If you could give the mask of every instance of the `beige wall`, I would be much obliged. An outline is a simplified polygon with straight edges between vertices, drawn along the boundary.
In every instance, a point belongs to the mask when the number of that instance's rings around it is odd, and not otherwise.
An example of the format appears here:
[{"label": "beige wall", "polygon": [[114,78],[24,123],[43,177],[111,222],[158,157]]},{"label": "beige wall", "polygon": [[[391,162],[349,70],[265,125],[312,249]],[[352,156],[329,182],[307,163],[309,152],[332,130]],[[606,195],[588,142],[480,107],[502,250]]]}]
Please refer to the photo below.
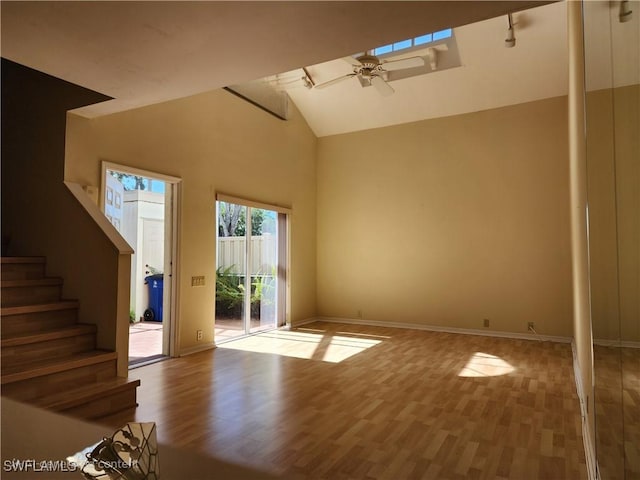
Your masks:
[{"label": "beige wall", "polygon": [[612,90],[607,89],[588,93],[586,99],[586,137],[589,219],[589,243],[591,307],[593,336],[597,339],[618,339],[620,334],[619,321],[617,245],[616,226],[615,178],[613,136],[611,121],[613,113]]},{"label": "beige wall", "polygon": [[[640,84],[627,87],[614,89],[615,154],[618,244],[620,299],[620,332],[622,341],[640,342],[640,133]],[[636,45],[635,52],[639,49]]]},{"label": "beige wall", "polygon": [[567,145],[567,98],[556,98],[503,108],[319,139],[318,174],[318,310],[320,315],[383,321],[482,329],[484,317],[491,320],[490,330],[526,333],[528,321],[533,321],[539,334],[571,336],[572,324]]},{"label": "beige wall", "polygon": [[587,92],[586,129],[588,177],[590,275],[593,335],[596,340],[618,340],[640,342],[640,212],[640,164],[640,140],[637,133],[640,129],[638,114],[640,102],[640,85]]},{"label": "beige wall", "polygon": [[[213,342],[214,296],[216,259],[215,194],[220,192],[268,203],[291,207],[291,317],[294,322],[315,316],[316,310],[316,279],[315,256],[316,230],[316,139],[299,113],[294,109],[290,121],[281,121],[225,91],[219,90],[196,96],[112,115],[92,120],[76,119],[77,129],[69,131],[65,176],[67,180],[86,185],[100,185],[100,164],[103,160],[182,178],[182,199],[179,262],[180,329],[181,349],[197,348],[196,330],[204,330],[204,343]],[[190,278],[195,275],[205,275],[205,287],[191,287]],[[81,138],[74,136],[76,130]]]}]

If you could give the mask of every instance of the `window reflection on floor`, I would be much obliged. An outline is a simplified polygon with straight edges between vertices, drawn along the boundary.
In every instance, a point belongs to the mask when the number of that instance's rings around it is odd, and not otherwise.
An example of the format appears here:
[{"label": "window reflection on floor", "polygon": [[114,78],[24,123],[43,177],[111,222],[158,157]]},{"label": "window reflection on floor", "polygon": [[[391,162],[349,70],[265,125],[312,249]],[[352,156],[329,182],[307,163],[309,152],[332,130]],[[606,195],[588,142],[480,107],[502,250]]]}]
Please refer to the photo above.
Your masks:
[{"label": "window reflection on floor", "polygon": [[319,330],[303,329],[298,329],[294,331],[288,331],[280,330],[267,332],[227,342],[218,346],[220,348],[249,351],[259,353],[269,353],[298,358],[317,360],[334,363],[338,363],[381,343],[383,337],[367,335],[351,334],[344,332],[330,333]]},{"label": "window reflection on floor", "polygon": [[504,360],[497,356],[481,352],[475,352],[465,366],[458,375],[461,377],[484,377],[505,375],[514,371],[514,367]]}]

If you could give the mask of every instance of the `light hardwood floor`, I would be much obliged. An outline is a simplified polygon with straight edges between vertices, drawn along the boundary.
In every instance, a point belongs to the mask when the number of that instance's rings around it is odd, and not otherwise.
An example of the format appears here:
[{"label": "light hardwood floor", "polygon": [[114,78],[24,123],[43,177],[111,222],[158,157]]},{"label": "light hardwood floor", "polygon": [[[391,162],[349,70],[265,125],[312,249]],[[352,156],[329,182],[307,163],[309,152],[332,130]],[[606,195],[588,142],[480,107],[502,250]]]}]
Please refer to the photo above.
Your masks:
[{"label": "light hardwood floor", "polygon": [[598,465],[601,477],[609,480],[640,479],[640,349],[611,347],[594,345],[596,429],[596,450],[598,454]]},{"label": "light hardwood floor", "polygon": [[331,479],[475,479],[586,479],[579,406],[575,388],[570,345],[565,344],[318,322],[290,332],[274,332],[227,343],[214,350],[135,369],[129,375],[142,381],[137,412],[110,417],[107,422],[115,427],[132,420],[157,422],[159,441],[292,478]]}]

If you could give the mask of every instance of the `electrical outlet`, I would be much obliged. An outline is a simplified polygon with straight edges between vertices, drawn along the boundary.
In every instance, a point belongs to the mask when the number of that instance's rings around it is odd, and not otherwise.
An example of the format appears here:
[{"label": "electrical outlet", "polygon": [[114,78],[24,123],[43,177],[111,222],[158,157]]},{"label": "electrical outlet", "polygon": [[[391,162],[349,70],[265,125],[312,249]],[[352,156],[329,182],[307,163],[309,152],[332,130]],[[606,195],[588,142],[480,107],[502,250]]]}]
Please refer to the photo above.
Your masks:
[{"label": "electrical outlet", "polygon": [[535,327],[534,322],[528,322],[528,326],[527,327],[528,331],[534,331],[535,329]]},{"label": "electrical outlet", "polygon": [[490,325],[490,320],[486,318],[483,321],[484,328],[485,327],[489,327]]},{"label": "electrical outlet", "polygon": [[203,276],[192,276],[191,283],[192,286],[204,286],[205,284],[205,277]]},{"label": "electrical outlet", "polygon": [[203,331],[201,330],[197,330],[196,335],[197,342],[198,341],[202,341],[203,339]]}]

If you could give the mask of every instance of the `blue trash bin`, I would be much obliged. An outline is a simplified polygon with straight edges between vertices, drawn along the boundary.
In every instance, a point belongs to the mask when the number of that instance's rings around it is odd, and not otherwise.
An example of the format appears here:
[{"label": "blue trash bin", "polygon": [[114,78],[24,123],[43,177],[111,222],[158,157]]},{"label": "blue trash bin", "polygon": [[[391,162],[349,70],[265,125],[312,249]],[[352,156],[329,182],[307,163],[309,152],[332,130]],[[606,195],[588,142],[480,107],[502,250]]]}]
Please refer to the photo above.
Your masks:
[{"label": "blue trash bin", "polygon": [[161,322],[163,317],[163,274],[156,274],[145,277],[145,283],[148,287],[149,304],[143,315],[145,321],[154,321]]}]

